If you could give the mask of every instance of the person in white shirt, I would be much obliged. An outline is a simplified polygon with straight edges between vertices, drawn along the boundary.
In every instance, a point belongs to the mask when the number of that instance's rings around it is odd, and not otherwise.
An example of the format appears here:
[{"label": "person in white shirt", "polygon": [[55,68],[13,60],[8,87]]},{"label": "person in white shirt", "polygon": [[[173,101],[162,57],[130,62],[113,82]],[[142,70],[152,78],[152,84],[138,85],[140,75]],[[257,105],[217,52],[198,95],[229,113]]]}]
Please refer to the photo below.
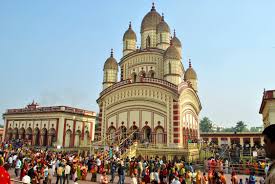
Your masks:
[{"label": "person in white shirt", "polygon": [[17,158],[15,166],[15,174],[17,178],[19,176],[22,164],[21,160],[18,158]]},{"label": "person in white shirt", "polygon": [[177,177],[175,177],[172,181],[172,183],[170,184],[180,184],[179,178]]},{"label": "person in white shirt", "polygon": [[22,182],[25,184],[31,184],[31,180],[30,176],[26,175],[22,178]]},{"label": "person in white shirt", "polygon": [[65,176],[63,184],[65,184],[66,180],[67,182],[67,184],[69,184],[69,177],[71,170],[70,164],[69,166],[67,162],[66,164],[65,167]]}]

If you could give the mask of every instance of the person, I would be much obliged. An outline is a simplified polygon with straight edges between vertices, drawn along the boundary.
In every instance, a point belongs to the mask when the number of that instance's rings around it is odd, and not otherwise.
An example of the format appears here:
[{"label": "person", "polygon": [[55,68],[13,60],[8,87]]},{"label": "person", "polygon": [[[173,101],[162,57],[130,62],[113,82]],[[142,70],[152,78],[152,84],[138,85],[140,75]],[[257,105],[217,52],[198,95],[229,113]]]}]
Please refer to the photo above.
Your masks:
[{"label": "person", "polygon": [[108,178],[106,174],[106,170],[105,172],[104,170],[100,178],[100,184],[108,184]]},{"label": "person", "polygon": [[242,178],[240,178],[239,183],[239,184],[243,184],[243,182]]},{"label": "person", "polygon": [[180,183],[179,179],[176,175],[174,179],[173,179],[171,184],[180,184]]},{"label": "person", "polygon": [[63,177],[64,169],[62,164],[61,163],[57,169],[57,175],[56,184],[58,184],[59,179],[60,180],[60,184],[63,184],[62,180],[63,182]]},{"label": "person", "polygon": [[64,179],[63,184],[65,184],[66,180],[67,182],[67,184],[69,184],[69,177],[71,170],[71,166],[66,162],[65,166]]},{"label": "person", "polygon": [[111,162],[111,178],[110,183],[113,183],[114,181],[116,169],[117,165],[116,167],[116,163],[113,159]]},{"label": "person", "polygon": [[271,159],[272,161],[271,165],[270,165],[268,170],[266,179],[265,183],[268,184],[275,184],[275,132],[275,124],[269,125],[271,126],[266,127],[262,133],[264,136],[264,147],[266,155],[266,157]]},{"label": "person", "polygon": [[238,180],[236,174],[236,173],[234,170],[232,173],[231,180],[232,184],[238,184]]},{"label": "person", "polygon": [[122,160],[118,168],[119,181],[118,184],[124,184],[125,176],[125,167],[123,162]]},{"label": "person", "polygon": [[249,184],[256,184],[256,179],[255,172],[251,172],[249,178]]}]

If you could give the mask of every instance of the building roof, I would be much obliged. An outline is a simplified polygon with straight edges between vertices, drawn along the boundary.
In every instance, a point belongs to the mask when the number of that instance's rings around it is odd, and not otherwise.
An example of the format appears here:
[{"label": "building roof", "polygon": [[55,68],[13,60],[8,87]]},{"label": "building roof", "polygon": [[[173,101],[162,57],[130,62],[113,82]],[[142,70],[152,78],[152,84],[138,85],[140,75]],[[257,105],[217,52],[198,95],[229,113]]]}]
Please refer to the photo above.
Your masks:
[{"label": "building roof", "polygon": [[104,66],[104,70],[107,69],[111,69],[118,70],[118,64],[116,60],[113,56],[113,50],[111,50],[111,55],[105,62]]},{"label": "building roof", "polygon": [[163,32],[167,32],[170,33],[170,29],[168,24],[166,23],[164,19],[164,15],[162,15],[162,18],[160,22],[157,26],[157,32],[159,33]]},{"label": "building roof", "polygon": [[171,59],[176,59],[180,60],[181,58],[180,54],[175,46],[173,45],[172,41],[172,39],[169,47],[168,47],[164,53],[164,58]]},{"label": "building roof", "polygon": [[20,114],[37,113],[48,113],[59,112],[76,114],[81,115],[89,116],[93,117],[97,115],[96,114],[95,112],[82,109],[66,106],[56,106],[42,107],[38,107],[38,105],[36,102],[36,106],[32,106],[28,105],[24,108],[12,109],[7,109],[3,116],[10,115]]},{"label": "building roof", "polygon": [[141,33],[145,31],[152,30],[156,30],[157,25],[160,23],[161,19],[161,15],[157,12],[155,8],[154,3],[153,4],[151,10],[151,11],[146,14],[142,21],[141,28]]},{"label": "building roof", "polygon": [[129,27],[126,32],[125,32],[123,37],[123,41],[128,40],[137,40],[137,38],[135,32],[132,30],[131,23],[130,21]]},{"label": "building roof", "polygon": [[266,90],[268,91],[264,91],[261,104],[259,112],[261,115],[262,113],[267,101],[270,101],[275,100],[275,90]]},{"label": "building roof", "polygon": [[194,79],[197,80],[197,75],[194,69],[192,67],[190,59],[189,62],[189,68],[185,71],[184,78],[186,80]]}]

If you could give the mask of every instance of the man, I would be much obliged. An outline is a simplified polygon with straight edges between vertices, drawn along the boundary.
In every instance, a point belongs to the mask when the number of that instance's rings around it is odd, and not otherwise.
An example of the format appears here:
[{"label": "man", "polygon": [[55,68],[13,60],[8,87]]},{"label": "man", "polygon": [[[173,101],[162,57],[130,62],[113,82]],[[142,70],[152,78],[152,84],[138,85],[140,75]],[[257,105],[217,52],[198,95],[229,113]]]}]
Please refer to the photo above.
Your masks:
[{"label": "man", "polygon": [[268,170],[266,179],[265,183],[268,184],[275,184],[275,124],[273,124],[265,128],[262,134],[264,135],[264,147],[266,155],[266,157],[271,159],[272,161],[272,162]]},{"label": "man", "polygon": [[66,164],[65,169],[65,176],[63,184],[65,184],[66,180],[67,182],[67,184],[69,184],[69,177],[71,170],[71,169],[70,165],[66,162],[65,166]]},{"label": "man", "polygon": [[115,160],[112,159],[111,164],[111,178],[110,183],[113,183],[114,181],[116,170],[117,166]]}]

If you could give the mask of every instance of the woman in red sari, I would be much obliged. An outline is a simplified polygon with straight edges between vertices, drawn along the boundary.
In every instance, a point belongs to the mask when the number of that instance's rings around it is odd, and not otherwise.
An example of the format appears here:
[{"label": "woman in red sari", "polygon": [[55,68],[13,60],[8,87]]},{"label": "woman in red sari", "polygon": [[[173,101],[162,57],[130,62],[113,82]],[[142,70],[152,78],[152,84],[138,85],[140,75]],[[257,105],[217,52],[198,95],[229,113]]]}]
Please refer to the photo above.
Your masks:
[{"label": "woman in red sari", "polygon": [[27,161],[24,161],[24,162],[20,175],[20,181],[22,181],[22,178],[27,174],[28,170],[28,165]]}]

